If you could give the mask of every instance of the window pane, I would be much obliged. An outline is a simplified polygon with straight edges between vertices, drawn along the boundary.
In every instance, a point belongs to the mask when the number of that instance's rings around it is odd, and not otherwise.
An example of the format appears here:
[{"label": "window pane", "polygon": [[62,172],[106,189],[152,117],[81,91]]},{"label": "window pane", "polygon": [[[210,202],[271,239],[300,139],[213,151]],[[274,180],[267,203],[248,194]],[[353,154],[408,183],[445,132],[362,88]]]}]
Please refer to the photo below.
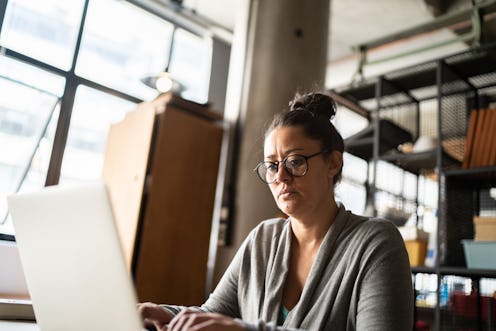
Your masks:
[{"label": "window pane", "polygon": [[85,86],[79,86],[76,92],[74,106],[72,112],[71,121],[66,148],[62,165],[60,183],[75,182],[81,182],[100,178],[103,167],[103,162],[105,145],[110,125],[123,119],[126,113],[135,108],[135,104],[117,97],[90,88]]},{"label": "window pane", "polygon": [[349,153],[345,152],[343,155],[343,163],[342,176],[351,180],[359,184],[364,184],[367,180],[367,169],[368,165],[366,161]]},{"label": "window pane", "polygon": [[0,38],[0,42],[3,46],[63,69],[68,70],[71,66],[84,3],[84,0],[68,0],[64,1],[54,0],[35,1],[29,0],[9,0]]},{"label": "window pane", "polygon": [[59,111],[59,97],[24,85],[18,82],[2,77],[0,81],[0,91],[8,91],[8,93],[0,93],[0,144],[2,148],[0,155],[0,233],[13,234],[12,224],[7,217],[7,210],[6,197],[9,193],[43,187],[44,185],[49,162],[55,129]]},{"label": "window pane", "polygon": [[437,208],[438,202],[438,183],[436,179],[423,176],[419,176],[419,194],[418,198],[419,202],[430,208]]},{"label": "window pane", "polygon": [[171,24],[124,1],[100,0],[96,1],[90,1],[75,73],[79,75],[145,100],[151,99],[156,96],[157,92],[142,83],[141,79],[147,76],[154,75],[164,70],[168,60],[168,56],[173,28]]},{"label": "window pane", "polygon": [[376,184],[377,188],[397,195],[401,195],[402,191],[403,179],[403,170],[396,166],[390,163],[382,161],[377,162],[377,177]]},{"label": "window pane", "polygon": [[343,177],[340,183],[336,186],[335,191],[337,200],[342,202],[347,209],[357,214],[363,214],[365,208],[367,196],[366,195],[366,190],[364,186],[356,183],[357,182],[350,181]]},{"label": "window pane", "polygon": [[413,200],[417,199],[417,176],[411,173],[405,171],[404,173],[403,192],[403,196],[408,199]]},{"label": "window pane", "polygon": [[65,83],[65,78],[17,60],[13,59],[9,57],[0,55],[0,76],[8,78],[42,90],[60,97],[63,95]]},{"label": "window pane", "polygon": [[174,41],[172,49],[171,61],[169,67],[169,71],[175,79],[185,86],[185,90],[182,94],[183,97],[200,103],[206,103],[208,100],[208,93],[210,73],[212,45],[211,40],[201,38],[193,34],[181,29],[177,29],[174,36]]}]

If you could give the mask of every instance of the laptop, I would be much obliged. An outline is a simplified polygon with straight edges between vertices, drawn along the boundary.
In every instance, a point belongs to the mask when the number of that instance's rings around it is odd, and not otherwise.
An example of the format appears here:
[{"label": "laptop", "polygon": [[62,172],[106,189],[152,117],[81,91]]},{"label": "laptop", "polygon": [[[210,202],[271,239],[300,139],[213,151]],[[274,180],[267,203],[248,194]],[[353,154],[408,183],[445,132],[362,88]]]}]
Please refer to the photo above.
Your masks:
[{"label": "laptop", "polygon": [[27,286],[21,264],[17,248],[15,242],[8,240],[0,240],[0,319],[5,320],[34,320],[35,318]]},{"label": "laptop", "polygon": [[43,331],[70,330],[74,331],[103,330],[135,331],[143,329],[137,309],[137,300],[131,277],[126,267],[105,185],[100,182],[76,186],[56,186],[48,187],[36,192],[8,196],[8,203],[14,226],[18,248],[38,326]]}]

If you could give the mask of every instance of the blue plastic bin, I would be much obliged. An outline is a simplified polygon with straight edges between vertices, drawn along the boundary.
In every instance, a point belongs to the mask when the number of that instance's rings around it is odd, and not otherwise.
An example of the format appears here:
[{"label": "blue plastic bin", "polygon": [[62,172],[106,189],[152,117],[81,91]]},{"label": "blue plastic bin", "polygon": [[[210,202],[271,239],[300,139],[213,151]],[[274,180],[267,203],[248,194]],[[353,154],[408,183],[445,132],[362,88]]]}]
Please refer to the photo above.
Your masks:
[{"label": "blue plastic bin", "polygon": [[466,240],[462,240],[465,256],[468,268],[485,269],[496,269],[496,241],[482,241]]}]

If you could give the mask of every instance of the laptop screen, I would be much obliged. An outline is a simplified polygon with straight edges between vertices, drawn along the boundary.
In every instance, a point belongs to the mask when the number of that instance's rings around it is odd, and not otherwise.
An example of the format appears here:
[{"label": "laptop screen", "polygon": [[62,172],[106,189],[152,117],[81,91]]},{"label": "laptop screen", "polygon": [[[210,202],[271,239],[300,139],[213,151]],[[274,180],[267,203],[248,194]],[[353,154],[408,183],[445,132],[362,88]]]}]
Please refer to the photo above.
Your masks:
[{"label": "laptop screen", "polygon": [[101,182],[77,186],[67,187],[57,186],[49,187],[37,192],[19,194],[7,197],[16,235],[17,244],[34,308],[38,325],[41,330],[72,330],[76,331],[99,330],[141,330],[141,323],[138,315],[136,296],[129,272],[126,267],[105,186]]}]

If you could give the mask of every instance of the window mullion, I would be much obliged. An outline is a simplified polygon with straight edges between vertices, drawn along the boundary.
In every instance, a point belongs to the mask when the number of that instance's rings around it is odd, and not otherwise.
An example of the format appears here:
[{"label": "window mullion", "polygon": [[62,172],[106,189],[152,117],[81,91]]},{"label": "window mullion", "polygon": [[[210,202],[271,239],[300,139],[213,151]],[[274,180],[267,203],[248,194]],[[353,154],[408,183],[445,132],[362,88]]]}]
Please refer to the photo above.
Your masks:
[{"label": "window mullion", "polygon": [[77,80],[72,77],[67,79],[63,95],[61,102],[60,111],[53,143],[49,166],[45,183],[45,186],[54,185],[58,184],[60,176],[62,161],[67,140],[70,122],[75,96],[77,85]]},{"label": "window mullion", "polygon": [[58,184],[60,177],[62,162],[67,140],[76,91],[78,84],[78,80],[75,74],[75,68],[77,61],[79,51],[87,12],[89,4],[89,0],[85,0],[80,24],[71,66],[70,70],[66,75],[66,83],[61,101],[60,112],[58,120],[48,169],[45,184],[45,186],[54,185]]},{"label": "window mullion", "polygon": [[2,28],[5,15],[8,1],[0,1],[0,32]]}]

